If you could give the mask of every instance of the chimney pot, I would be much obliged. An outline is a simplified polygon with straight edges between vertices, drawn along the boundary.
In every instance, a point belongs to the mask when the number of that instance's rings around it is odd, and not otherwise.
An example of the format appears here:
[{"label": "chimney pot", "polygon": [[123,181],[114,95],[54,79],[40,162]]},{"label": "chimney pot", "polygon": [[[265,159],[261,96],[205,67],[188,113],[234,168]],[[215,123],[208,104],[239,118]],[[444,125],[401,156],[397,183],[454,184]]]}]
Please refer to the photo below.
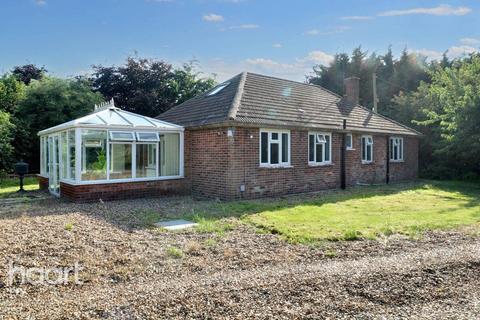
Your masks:
[{"label": "chimney pot", "polygon": [[346,100],[349,105],[355,106],[359,104],[359,80],[361,80],[357,77],[353,76],[344,79],[345,97]]}]

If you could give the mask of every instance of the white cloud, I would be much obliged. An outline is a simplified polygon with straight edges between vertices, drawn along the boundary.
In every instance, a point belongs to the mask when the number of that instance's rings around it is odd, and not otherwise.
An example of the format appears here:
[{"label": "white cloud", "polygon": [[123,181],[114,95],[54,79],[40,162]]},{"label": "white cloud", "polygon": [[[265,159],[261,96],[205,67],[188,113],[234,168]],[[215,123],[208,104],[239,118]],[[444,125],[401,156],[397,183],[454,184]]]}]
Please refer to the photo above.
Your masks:
[{"label": "white cloud", "polygon": [[377,15],[382,16],[393,16],[412,15],[419,14],[441,16],[447,16],[451,15],[462,16],[470,13],[473,9],[466,7],[453,7],[449,5],[440,5],[436,7],[424,8],[416,8],[401,10],[394,10],[382,12]]},{"label": "white cloud", "polygon": [[421,49],[417,50],[413,50],[413,52],[420,55],[428,58],[428,60],[438,60],[442,59],[443,52],[438,51],[434,50],[424,49]]},{"label": "white cloud", "polygon": [[306,32],[304,33],[307,35],[313,36],[326,35],[330,35],[342,33],[352,28],[348,26],[339,26],[334,28],[333,28],[322,31],[323,30],[313,29]]},{"label": "white cloud", "polygon": [[275,43],[271,46],[274,48],[282,48],[282,44],[280,43]]},{"label": "white cloud", "polygon": [[478,49],[470,46],[464,45],[460,45],[462,46],[453,46],[449,48],[447,52],[447,56],[450,58],[456,58],[461,57],[467,55],[471,53],[478,52]]},{"label": "white cloud", "polygon": [[370,20],[374,17],[368,16],[343,16],[345,17],[341,17],[340,20]]},{"label": "white cloud", "polygon": [[307,56],[303,58],[297,59],[298,62],[306,64],[312,63],[315,64],[328,65],[334,59],[333,55],[331,55],[319,50],[315,50],[317,51],[313,51],[309,52]]},{"label": "white cloud", "polygon": [[47,4],[47,1],[45,0],[35,0],[35,4],[39,6],[43,6]]},{"label": "white cloud", "polygon": [[472,46],[476,45],[480,45],[480,39],[470,38],[463,38],[459,41],[464,45],[468,45]]},{"label": "white cloud", "polygon": [[201,18],[205,21],[210,22],[219,22],[224,21],[224,17],[223,16],[211,13],[211,14],[205,15]]}]

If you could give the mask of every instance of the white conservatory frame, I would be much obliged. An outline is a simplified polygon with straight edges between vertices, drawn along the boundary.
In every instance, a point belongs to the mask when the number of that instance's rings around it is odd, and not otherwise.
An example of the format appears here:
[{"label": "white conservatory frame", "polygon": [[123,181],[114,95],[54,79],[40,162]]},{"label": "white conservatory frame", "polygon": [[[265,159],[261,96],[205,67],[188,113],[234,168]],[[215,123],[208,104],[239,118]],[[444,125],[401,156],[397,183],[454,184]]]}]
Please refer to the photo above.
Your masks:
[{"label": "white conservatory frame", "polygon": [[[109,184],[133,182],[178,179],[184,178],[184,127],[125,111],[115,107],[112,100],[95,107],[95,111],[87,116],[46,129],[39,132],[40,142],[41,171],[40,176],[49,179],[49,191],[55,195],[60,196],[60,182],[75,185]],[[104,150],[106,154],[106,179],[96,180],[82,180],[83,155],[82,150],[82,134],[85,130],[97,130],[105,132],[106,137]],[[110,179],[111,166],[110,162],[110,146],[116,143],[132,145],[131,150],[131,178]],[[164,165],[160,163],[161,144],[165,145],[166,134],[178,134],[178,166],[177,175],[161,176],[161,167]],[[155,158],[156,168],[150,168],[156,172],[156,176],[136,177],[137,168],[136,155],[137,145],[152,144],[156,145]],[[119,140],[110,138],[114,132],[131,133],[131,140]],[[75,163],[75,178],[71,178],[71,169],[69,165],[66,169],[64,165],[74,159]],[[74,133],[75,149],[75,158],[70,157],[71,148],[69,142]],[[67,144],[65,147],[62,137],[66,137]],[[141,135],[148,132],[150,135]],[[176,138],[170,141],[176,142]]]}]

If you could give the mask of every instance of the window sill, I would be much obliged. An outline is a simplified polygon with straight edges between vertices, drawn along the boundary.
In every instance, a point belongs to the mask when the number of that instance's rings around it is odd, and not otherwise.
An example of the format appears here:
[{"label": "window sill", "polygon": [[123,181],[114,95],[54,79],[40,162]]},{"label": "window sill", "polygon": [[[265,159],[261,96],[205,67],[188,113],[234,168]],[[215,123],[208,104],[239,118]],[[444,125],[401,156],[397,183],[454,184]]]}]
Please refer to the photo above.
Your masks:
[{"label": "window sill", "polygon": [[406,161],[402,160],[389,160],[391,164],[392,163],[403,163]]},{"label": "window sill", "polygon": [[260,165],[259,168],[264,169],[284,169],[293,168],[293,166],[291,165]]},{"label": "window sill", "polygon": [[328,163],[309,163],[308,165],[311,167],[318,167],[331,166],[335,165],[334,164],[330,162]]},{"label": "window sill", "polygon": [[347,151],[353,151],[357,149],[351,148],[346,148]]},{"label": "window sill", "polygon": [[361,164],[368,165],[374,164],[374,162],[372,161],[361,161]]}]

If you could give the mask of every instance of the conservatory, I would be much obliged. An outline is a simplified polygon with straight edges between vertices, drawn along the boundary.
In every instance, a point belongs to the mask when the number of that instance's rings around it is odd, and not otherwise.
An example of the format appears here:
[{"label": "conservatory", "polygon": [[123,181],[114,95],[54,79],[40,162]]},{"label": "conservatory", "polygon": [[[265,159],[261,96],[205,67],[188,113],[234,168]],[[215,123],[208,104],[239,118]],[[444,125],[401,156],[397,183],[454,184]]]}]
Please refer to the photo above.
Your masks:
[{"label": "conservatory", "polygon": [[[159,186],[148,182],[183,178],[184,138],[184,131],[183,127],[155,119],[128,112],[115,107],[112,100],[95,107],[95,111],[87,116],[49,128],[39,132],[41,156],[41,166],[40,178],[43,178],[45,186],[53,194],[57,196],[64,193],[68,196],[74,198],[76,192],[85,194],[89,190],[100,192],[105,197],[109,190],[114,193],[120,190],[129,191],[124,184],[135,183],[135,190],[139,190],[139,182],[154,188]],[[104,185],[103,190],[99,187],[88,189],[84,186]],[[114,184],[123,184],[121,189],[115,188]]]}]

